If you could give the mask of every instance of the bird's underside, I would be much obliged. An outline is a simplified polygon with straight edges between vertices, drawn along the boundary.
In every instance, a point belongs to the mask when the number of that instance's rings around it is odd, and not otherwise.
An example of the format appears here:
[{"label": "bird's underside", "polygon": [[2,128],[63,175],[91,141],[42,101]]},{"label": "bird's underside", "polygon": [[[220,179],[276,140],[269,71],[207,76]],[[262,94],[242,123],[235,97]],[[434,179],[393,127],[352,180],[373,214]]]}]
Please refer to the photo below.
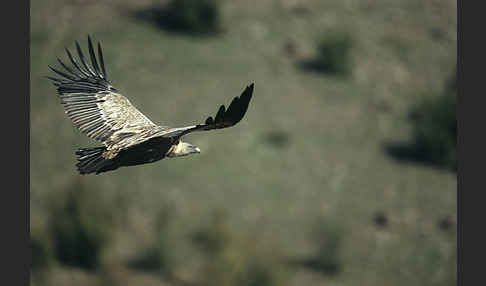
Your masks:
[{"label": "bird's underside", "polygon": [[63,78],[48,77],[56,86],[66,113],[76,127],[83,133],[95,140],[101,142],[103,146],[92,148],[81,148],[76,153],[78,161],[77,166],[80,174],[99,173],[114,170],[120,167],[137,165],[155,162],[166,157],[177,157],[199,152],[198,148],[180,140],[182,136],[195,131],[205,131],[230,127],[235,125],[244,117],[253,93],[253,84],[247,86],[240,96],[233,99],[227,109],[222,104],[213,120],[210,115],[203,124],[174,128],[155,124],[131,104],[127,98],[120,94],[111,84],[107,76],[101,46],[99,42],[97,47],[98,57],[97,57],[90,37],[88,35],[88,46],[91,66],[86,60],[78,41],[76,47],[80,62],[75,59],[66,47],[66,52],[72,64],[71,67],[58,60],[64,71],[48,66],[56,73]]}]

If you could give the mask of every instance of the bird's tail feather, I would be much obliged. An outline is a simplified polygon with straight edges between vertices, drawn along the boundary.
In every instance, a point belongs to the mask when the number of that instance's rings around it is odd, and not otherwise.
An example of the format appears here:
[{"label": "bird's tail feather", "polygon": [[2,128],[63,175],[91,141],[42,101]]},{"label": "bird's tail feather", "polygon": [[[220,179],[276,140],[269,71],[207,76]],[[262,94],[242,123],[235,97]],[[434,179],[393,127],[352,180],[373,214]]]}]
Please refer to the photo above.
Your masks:
[{"label": "bird's tail feather", "polygon": [[106,152],[106,147],[95,147],[93,148],[81,148],[77,151],[75,153],[77,156],[78,163],[76,165],[80,174],[87,174],[94,173],[98,174],[106,171],[116,169],[113,160],[105,159],[102,155],[105,150]]}]

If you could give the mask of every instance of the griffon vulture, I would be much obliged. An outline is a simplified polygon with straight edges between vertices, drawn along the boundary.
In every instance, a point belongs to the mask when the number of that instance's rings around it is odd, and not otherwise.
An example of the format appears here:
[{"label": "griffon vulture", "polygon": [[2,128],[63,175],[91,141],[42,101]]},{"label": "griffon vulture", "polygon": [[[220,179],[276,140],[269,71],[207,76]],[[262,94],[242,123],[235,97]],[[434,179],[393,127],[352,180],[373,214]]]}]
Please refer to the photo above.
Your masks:
[{"label": "griffon vulture", "polygon": [[203,124],[177,128],[172,128],[155,124],[132,105],[127,98],[122,95],[111,85],[106,72],[100,42],[97,47],[98,57],[97,59],[91,39],[88,35],[88,47],[91,66],[86,61],[79,43],[75,41],[80,63],[75,59],[66,47],[66,52],[72,64],[71,68],[58,58],[59,63],[67,71],[61,71],[50,66],[48,67],[63,78],[47,77],[55,84],[66,114],[78,129],[89,137],[102,143],[104,146],[92,148],[82,148],[75,152],[78,161],[76,165],[80,174],[100,173],[114,170],[120,167],[137,165],[155,162],[167,157],[179,157],[201,152],[199,148],[181,140],[182,136],[195,131],[205,131],[230,127],[235,125],[244,117],[253,93],[254,84],[247,86],[240,96],[233,99],[227,109],[222,104],[214,117],[209,116]]}]

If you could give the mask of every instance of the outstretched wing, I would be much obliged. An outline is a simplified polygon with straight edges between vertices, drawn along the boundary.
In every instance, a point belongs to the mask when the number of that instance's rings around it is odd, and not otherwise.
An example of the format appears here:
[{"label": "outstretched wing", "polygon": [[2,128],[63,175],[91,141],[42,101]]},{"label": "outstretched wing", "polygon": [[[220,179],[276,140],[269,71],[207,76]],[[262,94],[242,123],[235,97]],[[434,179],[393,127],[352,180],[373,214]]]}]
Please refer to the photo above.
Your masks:
[{"label": "outstretched wing", "polygon": [[254,88],[254,84],[253,83],[248,86],[245,89],[239,97],[235,97],[230,104],[227,109],[222,104],[220,107],[214,118],[210,116],[206,119],[205,123],[197,125],[179,128],[171,128],[164,132],[163,137],[179,137],[192,132],[199,131],[207,131],[209,130],[227,128],[236,125],[244,116],[248,108],[250,100],[251,100]]},{"label": "outstretched wing", "polygon": [[88,44],[91,66],[86,62],[80,44],[76,41],[76,46],[81,64],[78,63],[66,47],[66,51],[73,67],[66,66],[58,57],[59,64],[68,72],[64,72],[49,66],[53,71],[62,77],[62,79],[50,77],[57,89],[66,113],[78,129],[89,137],[103,143],[107,146],[115,144],[126,138],[151,133],[162,128],[153,123],[132,105],[127,98],[119,94],[109,81],[106,72],[100,43],[98,43],[98,58],[97,60],[91,39],[88,35]]}]

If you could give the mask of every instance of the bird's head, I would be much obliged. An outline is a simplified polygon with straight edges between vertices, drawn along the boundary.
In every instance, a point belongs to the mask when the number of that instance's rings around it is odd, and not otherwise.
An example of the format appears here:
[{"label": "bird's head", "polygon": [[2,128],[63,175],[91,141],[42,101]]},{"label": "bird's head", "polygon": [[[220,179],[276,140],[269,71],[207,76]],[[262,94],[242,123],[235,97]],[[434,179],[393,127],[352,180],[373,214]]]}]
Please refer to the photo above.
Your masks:
[{"label": "bird's head", "polygon": [[195,153],[200,153],[200,149],[197,147],[189,143],[180,141],[177,145],[175,145],[173,149],[167,156],[170,157],[177,157],[186,156]]}]

